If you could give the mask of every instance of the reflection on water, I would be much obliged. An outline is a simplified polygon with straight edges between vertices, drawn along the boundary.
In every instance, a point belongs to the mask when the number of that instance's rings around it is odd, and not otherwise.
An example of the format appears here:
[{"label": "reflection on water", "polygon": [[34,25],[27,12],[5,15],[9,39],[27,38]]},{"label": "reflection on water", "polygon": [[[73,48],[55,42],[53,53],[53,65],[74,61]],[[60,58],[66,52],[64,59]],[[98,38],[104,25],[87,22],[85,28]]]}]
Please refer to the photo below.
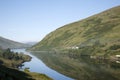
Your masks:
[{"label": "reflection on water", "polygon": [[45,65],[41,60],[41,59],[36,58],[36,57],[29,52],[25,51],[25,49],[12,49],[12,51],[17,52],[21,52],[25,54],[30,55],[32,58],[33,59],[29,62],[25,62],[23,68],[22,66],[23,70],[25,68],[31,68],[29,70],[32,72],[42,73],[45,74],[55,80],[74,80],[71,78],[66,76],[59,73]]},{"label": "reflection on water", "polygon": [[118,64],[116,63],[110,62],[106,60],[99,60],[91,59],[87,56],[76,58],[78,59],[68,57],[68,56],[55,53],[40,52],[36,52],[32,54],[36,56],[39,58],[50,67],[55,70],[63,74],[78,80],[120,80],[120,66],[119,62]]}]

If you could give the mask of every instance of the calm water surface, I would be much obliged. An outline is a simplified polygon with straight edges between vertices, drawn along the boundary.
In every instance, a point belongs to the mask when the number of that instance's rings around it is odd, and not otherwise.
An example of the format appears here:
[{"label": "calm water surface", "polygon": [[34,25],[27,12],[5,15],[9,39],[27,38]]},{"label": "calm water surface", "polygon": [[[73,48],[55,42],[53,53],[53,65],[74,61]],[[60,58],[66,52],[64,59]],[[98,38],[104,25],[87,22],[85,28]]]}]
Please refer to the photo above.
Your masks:
[{"label": "calm water surface", "polygon": [[50,77],[54,79],[55,80],[74,80],[71,78],[61,74],[50,68],[43,63],[41,59],[39,59],[33,55],[29,52],[25,51],[25,49],[12,49],[12,51],[17,52],[23,52],[23,53],[31,56],[32,58],[33,59],[29,62],[25,62],[23,68],[28,67],[29,67],[31,72],[36,72],[45,74]]},{"label": "calm water surface", "polygon": [[[109,60],[93,59],[90,58],[90,56],[82,56],[68,55],[60,53],[52,52],[48,51],[44,52],[26,52],[25,49],[16,49],[13,51],[18,52],[22,52],[31,56],[32,58],[33,59],[29,62],[23,63],[26,65],[22,68],[29,67],[30,69],[30,71],[35,72],[42,73],[47,75],[55,80],[74,80],[72,79],[79,80],[120,80],[120,63],[112,62]],[[59,72],[61,73],[58,73]],[[68,76],[65,76],[66,75]]]}]

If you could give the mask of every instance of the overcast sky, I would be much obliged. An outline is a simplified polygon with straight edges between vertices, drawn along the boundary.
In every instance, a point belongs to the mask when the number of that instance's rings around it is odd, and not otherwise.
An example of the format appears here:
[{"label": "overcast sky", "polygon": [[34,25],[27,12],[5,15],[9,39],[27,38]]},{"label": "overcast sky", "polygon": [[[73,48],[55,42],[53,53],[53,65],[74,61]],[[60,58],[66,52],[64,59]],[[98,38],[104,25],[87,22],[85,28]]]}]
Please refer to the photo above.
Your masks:
[{"label": "overcast sky", "polygon": [[86,18],[90,16],[101,12],[107,9],[120,5],[120,0],[0,0],[0,36],[13,40],[21,42],[39,41],[44,38],[47,34],[56,29],[66,24],[79,20]]}]

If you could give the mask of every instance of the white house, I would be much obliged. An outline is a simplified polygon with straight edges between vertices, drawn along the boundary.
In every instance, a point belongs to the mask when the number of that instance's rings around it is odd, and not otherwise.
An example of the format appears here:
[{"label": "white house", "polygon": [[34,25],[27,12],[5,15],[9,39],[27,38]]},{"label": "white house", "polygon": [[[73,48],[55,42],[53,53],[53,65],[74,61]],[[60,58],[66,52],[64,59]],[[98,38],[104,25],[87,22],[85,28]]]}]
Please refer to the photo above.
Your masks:
[{"label": "white house", "polygon": [[79,49],[79,47],[75,46],[73,46],[72,49]]},{"label": "white house", "polygon": [[120,55],[116,55],[117,58],[120,58]]}]

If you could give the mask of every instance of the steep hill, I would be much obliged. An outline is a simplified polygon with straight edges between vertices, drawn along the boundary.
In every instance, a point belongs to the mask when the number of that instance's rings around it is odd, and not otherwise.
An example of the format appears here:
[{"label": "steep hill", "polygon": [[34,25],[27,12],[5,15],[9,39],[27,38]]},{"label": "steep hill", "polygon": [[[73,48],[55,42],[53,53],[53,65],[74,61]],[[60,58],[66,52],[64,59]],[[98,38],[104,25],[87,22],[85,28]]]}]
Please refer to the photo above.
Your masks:
[{"label": "steep hill", "polygon": [[0,47],[4,48],[2,49],[11,48],[21,48],[30,47],[30,46],[25,44],[14,41],[1,37],[0,38]]},{"label": "steep hill", "polygon": [[[89,46],[93,47],[94,45],[95,49],[98,45],[100,50],[101,49],[105,50],[109,48],[110,49],[111,49],[116,46],[118,47],[116,49],[120,48],[120,6],[118,6],[113,8],[112,8],[96,15],[94,15],[83,20],[71,23],[63,26],[57,29],[49,34],[41,41],[37,44],[33,46],[30,50],[42,50],[65,49],[73,48],[74,46],[78,46],[80,48],[85,47],[89,47]],[[103,48],[100,48],[101,47]]]}]

